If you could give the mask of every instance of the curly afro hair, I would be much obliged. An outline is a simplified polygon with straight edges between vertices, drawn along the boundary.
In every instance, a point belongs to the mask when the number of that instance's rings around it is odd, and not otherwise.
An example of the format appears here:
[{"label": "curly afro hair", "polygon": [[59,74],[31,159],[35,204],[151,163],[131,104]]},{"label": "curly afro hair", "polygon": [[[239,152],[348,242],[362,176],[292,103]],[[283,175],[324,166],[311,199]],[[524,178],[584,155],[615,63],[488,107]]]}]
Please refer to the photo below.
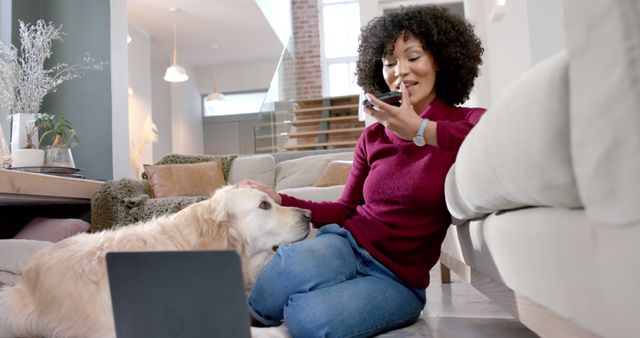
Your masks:
[{"label": "curly afro hair", "polygon": [[378,93],[389,91],[383,77],[381,58],[393,50],[389,50],[397,38],[402,35],[405,40],[414,35],[421,42],[424,49],[430,51],[438,67],[436,78],[435,88],[437,97],[452,105],[461,104],[467,100],[479,73],[479,67],[482,62],[481,58],[483,51],[479,38],[475,35],[472,25],[459,16],[450,12],[447,8],[436,5],[416,5],[403,7],[397,12],[375,18],[362,29],[356,67],[357,83],[365,92]]}]

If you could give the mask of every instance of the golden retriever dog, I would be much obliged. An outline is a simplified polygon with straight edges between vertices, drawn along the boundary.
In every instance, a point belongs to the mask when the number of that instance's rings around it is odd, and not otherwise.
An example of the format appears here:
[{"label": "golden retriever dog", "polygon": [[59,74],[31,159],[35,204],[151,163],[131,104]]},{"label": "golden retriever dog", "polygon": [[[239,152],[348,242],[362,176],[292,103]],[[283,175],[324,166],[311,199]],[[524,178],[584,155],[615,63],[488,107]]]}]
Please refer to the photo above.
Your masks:
[{"label": "golden retriever dog", "polygon": [[213,250],[230,249],[237,251],[241,258],[246,288],[252,285],[259,270],[273,256],[275,247],[304,239],[310,231],[310,211],[279,206],[266,193],[253,189],[228,186],[220,189],[209,199],[192,205],[172,215],[162,216],[149,221],[92,234],[80,234],[61,241],[34,254],[16,285],[0,289],[0,337],[115,337],[115,332],[105,259],[105,254],[110,251]]}]

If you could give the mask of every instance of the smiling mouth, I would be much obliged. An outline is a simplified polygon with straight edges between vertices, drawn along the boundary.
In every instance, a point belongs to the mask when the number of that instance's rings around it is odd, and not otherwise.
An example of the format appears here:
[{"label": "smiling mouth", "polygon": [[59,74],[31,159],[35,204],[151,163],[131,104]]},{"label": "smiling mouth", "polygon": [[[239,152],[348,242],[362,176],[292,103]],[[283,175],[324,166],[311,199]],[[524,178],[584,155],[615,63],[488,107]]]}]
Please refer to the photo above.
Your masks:
[{"label": "smiling mouth", "polygon": [[[412,88],[418,84],[417,82],[413,81],[405,81],[403,82],[405,86],[409,92],[410,94],[412,89]],[[396,90],[399,91],[400,91],[400,84],[399,82],[396,86]]]}]

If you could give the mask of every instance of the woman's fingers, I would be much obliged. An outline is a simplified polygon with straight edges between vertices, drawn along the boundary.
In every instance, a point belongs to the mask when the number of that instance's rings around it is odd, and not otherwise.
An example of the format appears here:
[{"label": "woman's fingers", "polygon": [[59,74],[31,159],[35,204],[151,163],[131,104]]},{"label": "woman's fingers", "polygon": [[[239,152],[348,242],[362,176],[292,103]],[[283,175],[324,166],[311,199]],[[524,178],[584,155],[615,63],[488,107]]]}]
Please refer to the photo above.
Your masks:
[{"label": "woman's fingers", "polygon": [[406,87],[403,81],[400,84],[400,90],[402,95],[401,102],[401,107],[411,107],[410,100],[410,96],[409,92]]}]

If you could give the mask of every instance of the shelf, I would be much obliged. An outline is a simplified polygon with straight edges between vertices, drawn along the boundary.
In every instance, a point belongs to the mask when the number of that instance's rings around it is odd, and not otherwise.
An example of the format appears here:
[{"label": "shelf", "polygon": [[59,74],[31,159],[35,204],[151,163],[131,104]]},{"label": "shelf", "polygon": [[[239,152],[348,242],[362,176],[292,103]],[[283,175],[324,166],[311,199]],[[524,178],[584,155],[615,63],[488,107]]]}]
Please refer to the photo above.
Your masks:
[{"label": "shelf", "polygon": [[277,151],[277,147],[275,146],[269,146],[267,147],[257,147],[256,149],[256,153],[260,153],[264,151],[272,152],[276,152]]},{"label": "shelf", "polygon": [[332,106],[313,107],[311,108],[303,108],[294,110],[295,115],[296,114],[301,113],[318,112],[331,110],[348,109],[358,109],[358,105],[357,103],[355,104],[340,105]]},{"label": "shelf", "polygon": [[356,115],[351,115],[347,116],[329,117],[324,118],[302,119],[300,120],[288,121],[291,125],[295,126],[307,124],[314,124],[322,122],[348,121],[349,120],[358,120],[358,116]]},{"label": "shelf", "polygon": [[[353,101],[354,95],[346,95],[342,96],[322,97],[298,100],[294,102],[301,103],[320,102],[320,103],[326,100],[334,101],[341,100],[345,100],[352,99]],[[358,96],[356,95],[355,96],[357,101]]]},{"label": "shelf", "polygon": [[333,129],[323,130],[318,130],[308,131],[296,133],[290,133],[281,136],[287,136],[290,138],[319,135],[330,134],[347,133],[358,132],[362,132],[364,129],[364,127],[358,127],[354,128]]},{"label": "shelf", "polygon": [[338,141],[334,142],[318,143],[302,144],[290,145],[286,145],[283,147],[287,150],[294,150],[308,148],[322,147],[333,146],[354,146],[357,144],[357,140],[352,140],[348,141]]}]

